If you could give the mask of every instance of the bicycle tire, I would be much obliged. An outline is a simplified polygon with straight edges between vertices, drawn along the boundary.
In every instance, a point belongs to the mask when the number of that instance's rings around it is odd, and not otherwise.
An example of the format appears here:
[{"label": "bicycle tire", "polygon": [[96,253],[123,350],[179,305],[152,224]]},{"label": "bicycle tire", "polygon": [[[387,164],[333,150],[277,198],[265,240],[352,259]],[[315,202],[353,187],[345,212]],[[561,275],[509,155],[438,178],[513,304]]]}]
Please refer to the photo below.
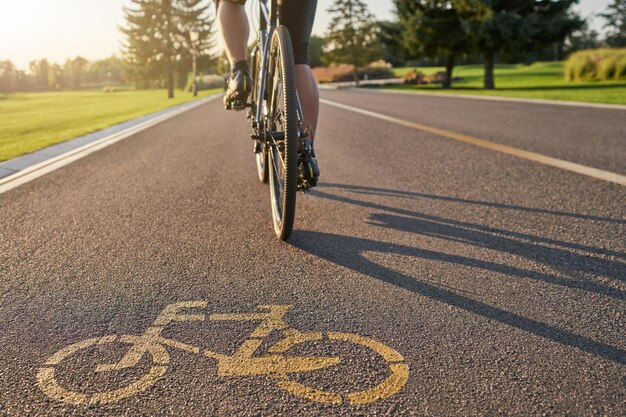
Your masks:
[{"label": "bicycle tire", "polygon": [[[297,184],[297,144],[299,133],[298,124],[296,78],[292,44],[287,28],[283,26],[278,26],[273,33],[270,48],[269,80],[271,85],[270,108],[270,119],[269,128],[275,132],[277,117],[277,110],[281,111],[282,121],[280,122],[283,138],[279,140],[270,139],[268,153],[271,201],[272,205],[272,215],[276,236],[281,240],[286,241],[292,233],[295,216]],[[284,174],[284,181],[280,181],[278,177],[281,169]],[[283,166],[278,166],[278,161]]]}]

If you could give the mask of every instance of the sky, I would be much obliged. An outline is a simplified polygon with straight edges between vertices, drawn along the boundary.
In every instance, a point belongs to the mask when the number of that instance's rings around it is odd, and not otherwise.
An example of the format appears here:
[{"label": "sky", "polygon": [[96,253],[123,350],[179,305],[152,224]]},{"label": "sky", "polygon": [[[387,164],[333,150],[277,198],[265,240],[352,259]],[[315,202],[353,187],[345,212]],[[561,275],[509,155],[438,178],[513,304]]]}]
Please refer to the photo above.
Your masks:
[{"label": "sky", "polygon": [[[27,69],[29,61],[45,58],[53,62],[62,63],[68,58],[79,55],[91,60],[104,58],[119,52],[122,36],[117,28],[124,23],[122,8],[129,0],[0,0],[0,60],[10,59],[19,69]],[[371,11],[378,20],[392,19],[392,0],[365,0]],[[315,34],[323,35],[329,21],[329,17],[326,11],[334,0],[319,0],[314,30]],[[579,9],[583,16],[602,11],[611,0],[580,0]],[[601,30],[602,23],[596,20],[594,28]]]}]

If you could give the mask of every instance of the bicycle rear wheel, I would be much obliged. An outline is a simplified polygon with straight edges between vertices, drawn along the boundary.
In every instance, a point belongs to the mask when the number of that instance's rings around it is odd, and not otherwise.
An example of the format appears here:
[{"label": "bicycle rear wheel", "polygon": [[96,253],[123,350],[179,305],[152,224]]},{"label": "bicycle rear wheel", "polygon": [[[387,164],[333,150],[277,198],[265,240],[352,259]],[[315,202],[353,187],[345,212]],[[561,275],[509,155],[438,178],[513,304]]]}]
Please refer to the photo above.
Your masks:
[{"label": "bicycle rear wheel", "polygon": [[297,183],[297,152],[299,131],[298,126],[296,79],[292,45],[288,30],[280,25],[273,33],[270,50],[269,77],[270,105],[268,125],[270,137],[267,144],[272,214],[275,232],[278,238],[284,241],[288,239],[292,231],[295,216]]},{"label": "bicycle rear wheel", "polygon": [[[37,385],[48,397],[59,402],[76,405],[92,405],[112,403],[135,395],[145,391],[159,381],[165,375],[170,359],[169,354],[163,345],[156,343],[147,343],[139,336],[123,336],[119,337],[112,335],[88,339],[69,345],[59,350],[48,359],[43,367],[39,368],[37,375]],[[96,348],[112,347],[119,342],[131,345],[139,350],[138,360],[146,353],[153,363],[147,371],[140,370],[140,378],[116,389],[111,388],[116,382],[115,376],[111,375],[111,383],[107,391],[92,392],[72,391],[68,388],[63,387],[57,377],[57,366],[68,357]],[[116,370],[114,365],[106,365],[111,368],[105,371],[100,371],[95,367],[96,372],[108,372]],[[84,389],[90,385],[83,381],[79,389]]]}]

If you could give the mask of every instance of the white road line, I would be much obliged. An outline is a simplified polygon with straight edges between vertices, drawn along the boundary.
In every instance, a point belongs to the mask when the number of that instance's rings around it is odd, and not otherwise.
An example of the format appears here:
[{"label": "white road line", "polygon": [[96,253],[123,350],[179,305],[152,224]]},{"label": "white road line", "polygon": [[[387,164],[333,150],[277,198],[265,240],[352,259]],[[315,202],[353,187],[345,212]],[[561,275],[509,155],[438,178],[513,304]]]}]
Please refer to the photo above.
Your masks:
[{"label": "white road line", "polygon": [[117,133],[42,162],[27,168],[4,178],[0,179],[0,194],[4,193],[10,190],[56,170],[99,150],[100,150],[158,124],[216,99],[222,95],[220,93],[205,99],[200,100],[180,109],[172,111]]},{"label": "white road line", "polygon": [[431,133],[440,136],[504,153],[568,171],[573,172],[594,178],[626,186],[626,176],[555,158],[477,138],[454,132],[425,125],[359,108],[324,99],[319,100],[327,105],[397,124]]}]

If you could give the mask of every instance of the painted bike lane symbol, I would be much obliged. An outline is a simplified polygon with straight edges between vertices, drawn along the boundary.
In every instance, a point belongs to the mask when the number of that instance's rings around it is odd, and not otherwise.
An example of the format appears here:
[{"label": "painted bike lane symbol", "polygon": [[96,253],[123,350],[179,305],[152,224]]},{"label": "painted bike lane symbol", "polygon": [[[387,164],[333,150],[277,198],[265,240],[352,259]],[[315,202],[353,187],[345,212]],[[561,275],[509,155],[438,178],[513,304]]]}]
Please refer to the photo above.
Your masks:
[{"label": "painted bike lane symbol", "polygon": [[[138,336],[126,335],[118,336],[112,335],[88,339],[66,346],[52,355],[39,370],[37,376],[37,386],[49,397],[57,401],[75,405],[112,403],[132,396],[147,390],[164,376],[170,362],[169,347],[196,354],[202,354],[217,361],[217,376],[222,377],[245,377],[262,376],[271,378],[277,386],[295,395],[315,402],[336,405],[346,403],[351,405],[372,403],[392,396],[401,390],[408,380],[409,369],[402,356],[395,350],[373,339],[350,333],[336,332],[301,332],[289,326],[283,319],[292,305],[260,305],[257,312],[236,314],[209,314],[209,321],[261,321],[252,333],[239,347],[233,355],[217,353],[161,336],[166,326],[174,322],[189,321],[205,321],[206,315],[182,311],[189,309],[206,308],[208,303],[203,301],[189,301],[168,305],[145,332]],[[292,347],[308,342],[319,342],[323,340],[345,342],[360,345],[374,352],[382,358],[389,369],[387,377],[376,386],[363,390],[344,394],[316,389],[290,379],[288,375],[321,370],[339,364],[342,359],[338,356],[291,356],[285,355]],[[111,345],[116,341],[129,346],[128,351],[117,363],[100,363],[95,368],[95,373],[105,373],[135,367],[145,355],[151,360],[151,366],[140,378],[121,388],[89,394],[68,390],[59,383],[54,369],[69,357],[84,349]],[[268,349],[268,355],[255,355],[268,335],[279,330],[283,338]]]}]

